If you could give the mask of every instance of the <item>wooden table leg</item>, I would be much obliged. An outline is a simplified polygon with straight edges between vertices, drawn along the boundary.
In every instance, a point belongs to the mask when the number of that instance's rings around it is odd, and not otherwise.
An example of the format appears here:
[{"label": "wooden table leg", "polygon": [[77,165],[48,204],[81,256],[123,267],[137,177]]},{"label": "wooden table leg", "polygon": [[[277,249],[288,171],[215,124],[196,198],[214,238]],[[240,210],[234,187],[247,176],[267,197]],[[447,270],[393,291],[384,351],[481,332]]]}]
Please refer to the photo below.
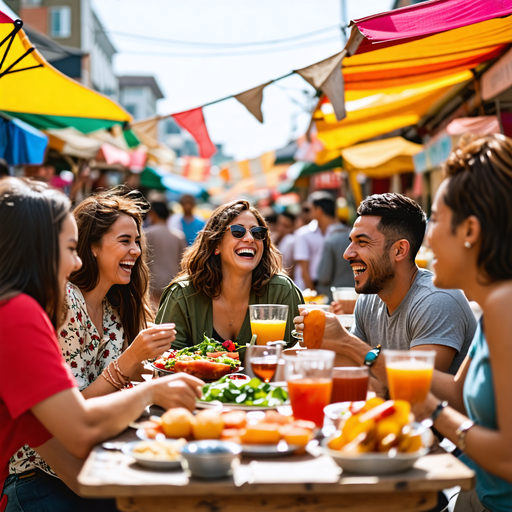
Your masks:
[{"label": "wooden table leg", "polygon": [[162,512],[166,511],[181,512],[318,512],[416,512],[428,510],[437,504],[437,492],[430,492],[406,492],[363,494],[268,495],[264,497],[243,495],[235,496],[187,497],[178,496],[117,498],[117,507],[124,512]]}]

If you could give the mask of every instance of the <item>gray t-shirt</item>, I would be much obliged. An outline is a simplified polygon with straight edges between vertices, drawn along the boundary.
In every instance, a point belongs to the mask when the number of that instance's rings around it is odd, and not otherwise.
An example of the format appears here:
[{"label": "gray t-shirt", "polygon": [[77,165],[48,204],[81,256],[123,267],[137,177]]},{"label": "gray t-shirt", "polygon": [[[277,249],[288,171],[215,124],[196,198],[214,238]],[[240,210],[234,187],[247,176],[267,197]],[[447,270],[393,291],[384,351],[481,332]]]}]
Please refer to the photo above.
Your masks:
[{"label": "gray t-shirt", "polygon": [[418,345],[439,344],[455,348],[458,352],[447,373],[455,374],[465,357],[475,334],[477,323],[467,300],[460,290],[442,290],[435,287],[432,281],[432,273],[423,269],[419,269],[411,288],[393,314],[389,315],[386,304],[376,295],[360,295],[355,308],[355,322],[351,330],[353,334],[373,347],[380,343],[384,349],[407,350]]}]

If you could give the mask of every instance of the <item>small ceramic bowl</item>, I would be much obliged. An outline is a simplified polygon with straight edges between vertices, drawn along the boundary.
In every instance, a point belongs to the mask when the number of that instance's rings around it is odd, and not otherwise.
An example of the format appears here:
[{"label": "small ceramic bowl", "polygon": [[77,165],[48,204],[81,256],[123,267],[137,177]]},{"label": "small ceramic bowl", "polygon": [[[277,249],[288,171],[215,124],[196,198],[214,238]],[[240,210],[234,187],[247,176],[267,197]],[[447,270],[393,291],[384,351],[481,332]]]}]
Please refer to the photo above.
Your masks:
[{"label": "small ceramic bowl", "polygon": [[199,478],[212,479],[223,478],[232,475],[235,468],[240,462],[242,447],[239,445],[231,442],[214,440],[203,440],[189,443],[182,448],[182,460],[181,462],[183,469],[187,475]]}]

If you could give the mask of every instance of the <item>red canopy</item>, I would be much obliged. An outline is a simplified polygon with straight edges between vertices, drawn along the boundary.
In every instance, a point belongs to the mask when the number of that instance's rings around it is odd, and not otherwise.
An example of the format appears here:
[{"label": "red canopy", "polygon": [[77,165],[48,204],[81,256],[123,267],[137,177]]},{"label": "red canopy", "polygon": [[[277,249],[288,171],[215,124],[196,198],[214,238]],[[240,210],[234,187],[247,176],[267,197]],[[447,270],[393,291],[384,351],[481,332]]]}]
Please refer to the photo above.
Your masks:
[{"label": "red canopy", "polygon": [[[348,46],[350,54],[359,54],[398,44],[469,25],[512,14],[512,0],[432,0],[427,2],[413,5],[359,19],[352,22],[354,25]],[[357,43],[363,35],[364,37],[357,47]]]}]

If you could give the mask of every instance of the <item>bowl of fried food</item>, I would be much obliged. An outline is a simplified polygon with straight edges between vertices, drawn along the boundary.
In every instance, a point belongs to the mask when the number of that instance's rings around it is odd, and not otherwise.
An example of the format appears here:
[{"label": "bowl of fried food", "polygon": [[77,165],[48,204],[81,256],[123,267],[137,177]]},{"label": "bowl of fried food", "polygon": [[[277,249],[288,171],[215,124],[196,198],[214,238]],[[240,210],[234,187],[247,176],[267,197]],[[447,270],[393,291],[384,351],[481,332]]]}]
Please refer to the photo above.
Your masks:
[{"label": "bowl of fried food", "polygon": [[379,398],[372,398],[363,404],[358,410],[354,409],[350,415],[345,415],[338,431],[330,437],[322,441],[323,451],[328,455],[346,472],[368,475],[382,475],[403,472],[411,468],[418,459],[428,453],[428,448],[432,442],[432,435],[430,431],[419,424],[413,422],[409,403],[401,400],[394,400],[385,401]]},{"label": "bowl of fried food", "polygon": [[177,440],[167,440],[159,441],[155,440],[139,441],[135,441],[127,443],[121,449],[123,453],[134,458],[139,465],[152,469],[166,470],[169,469],[177,469],[181,467],[181,451],[187,442],[184,438]]}]

